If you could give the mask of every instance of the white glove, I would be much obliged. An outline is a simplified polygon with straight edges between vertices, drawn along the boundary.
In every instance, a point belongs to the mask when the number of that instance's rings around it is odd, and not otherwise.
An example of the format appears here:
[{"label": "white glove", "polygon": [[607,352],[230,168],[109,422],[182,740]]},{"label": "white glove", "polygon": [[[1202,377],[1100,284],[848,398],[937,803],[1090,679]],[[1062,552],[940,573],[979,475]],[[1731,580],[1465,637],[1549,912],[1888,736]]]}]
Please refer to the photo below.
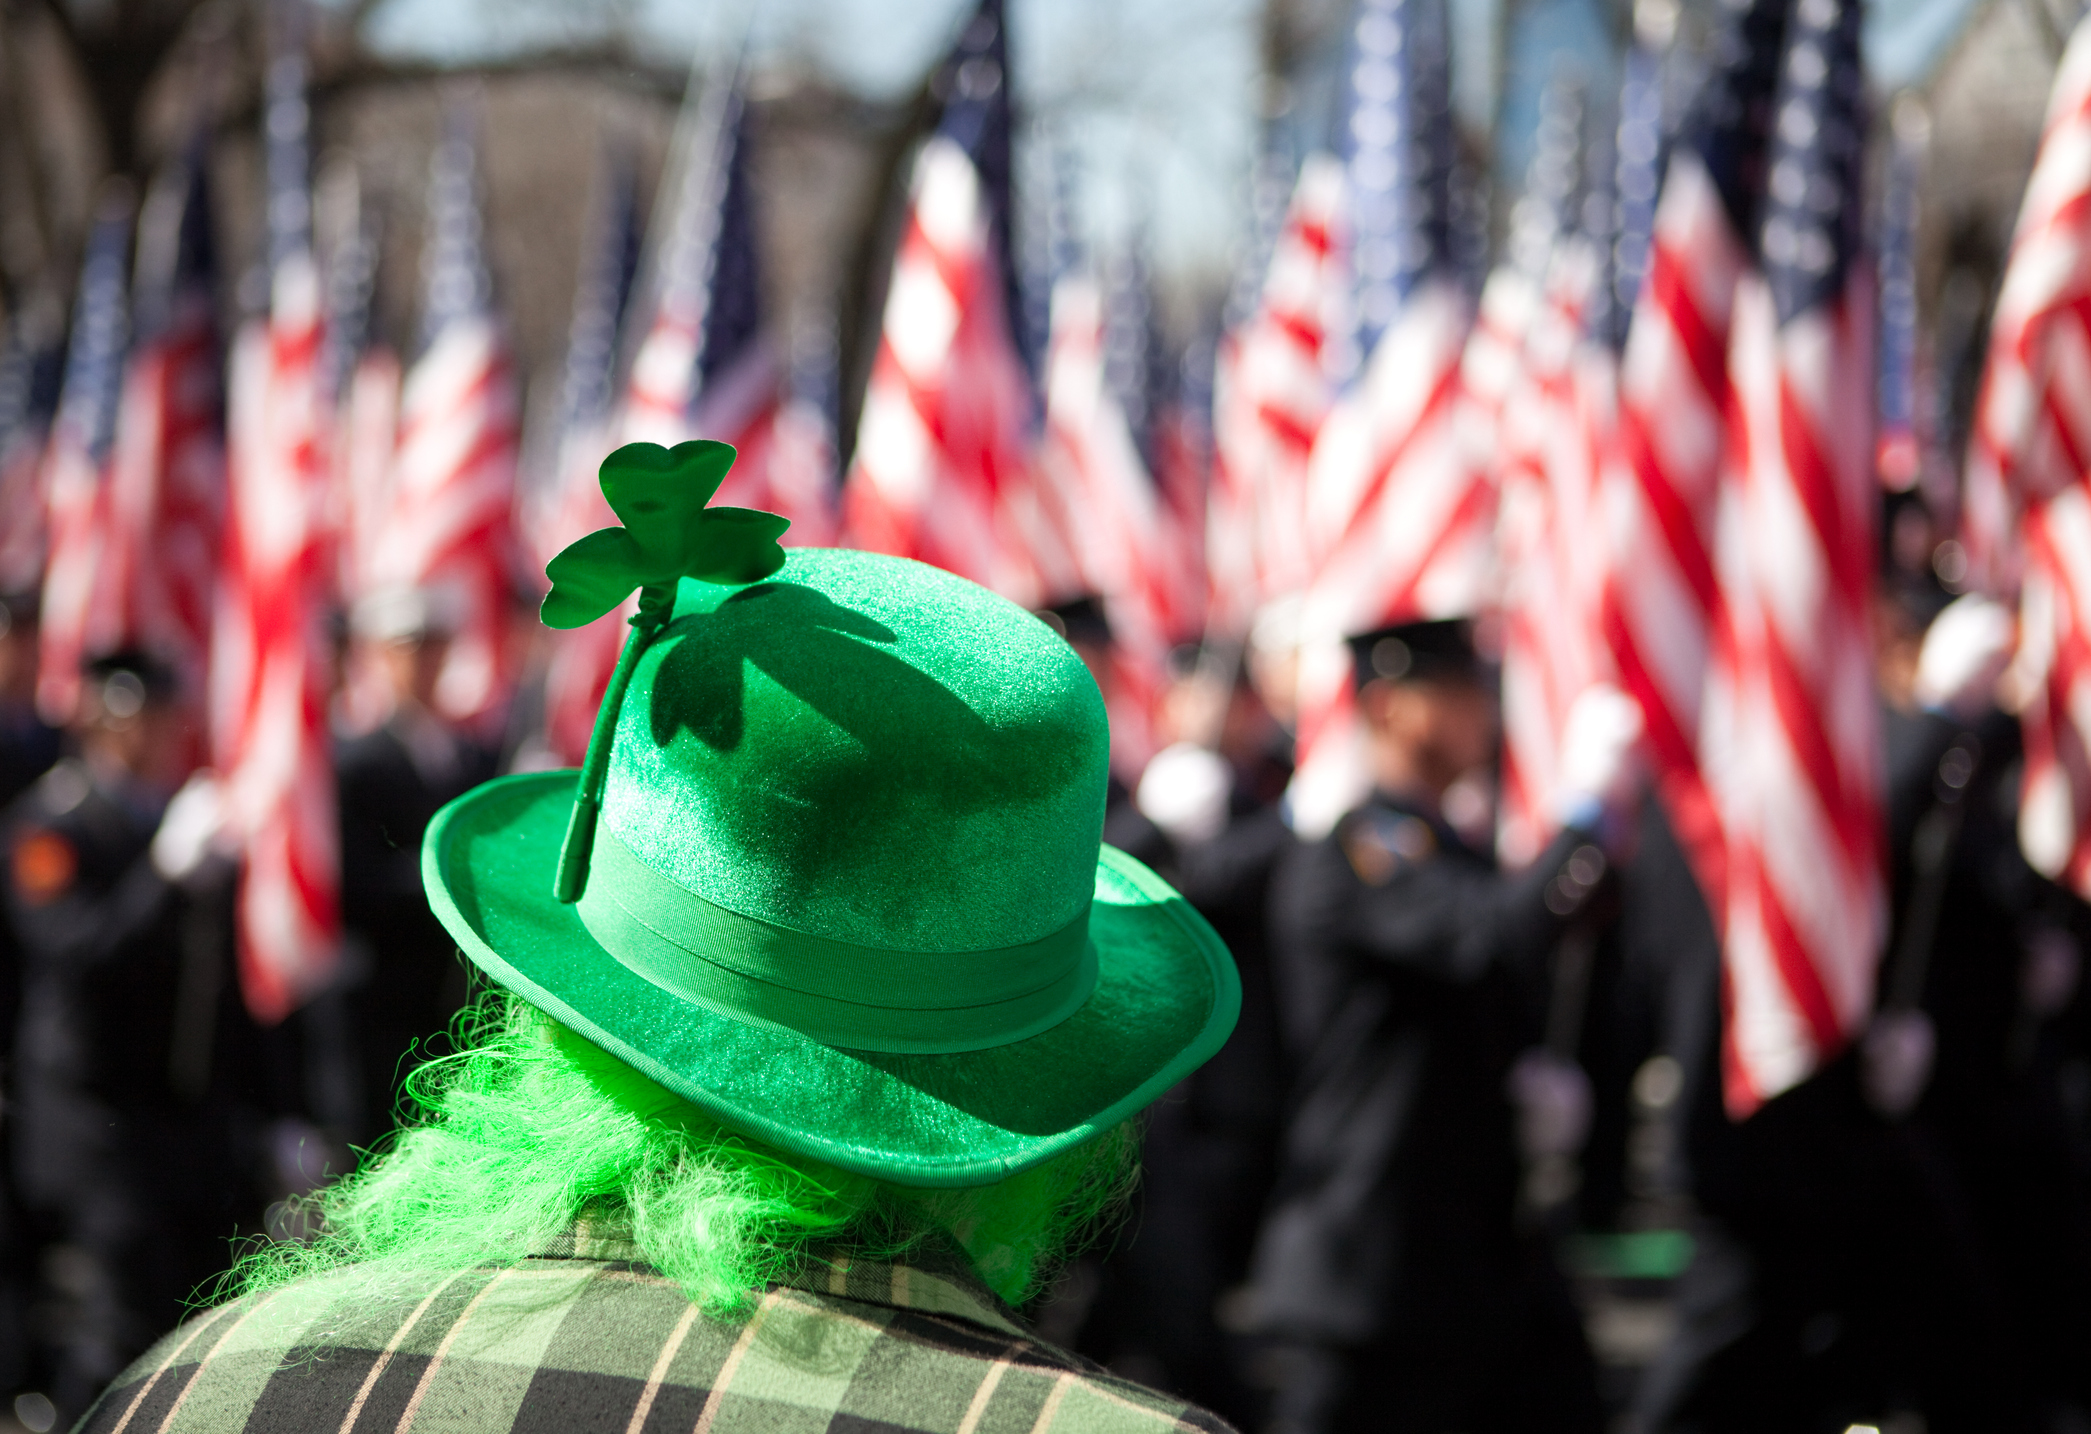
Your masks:
[{"label": "white glove", "polygon": [[1559,770],[1559,803],[1563,813],[1586,808],[1592,800],[1613,814],[1624,810],[1637,795],[1641,776],[1640,744],[1645,726],[1639,702],[1613,685],[1600,683],[1587,688],[1572,704],[1563,730]]},{"label": "white glove", "polygon": [[1149,761],[1135,792],[1135,807],[1180,846],[1194,844],[1215,838],[1226,825],[1233,776],[1225,760],[1211,750],[1187,741],[1166,748]]},{"label": "white glove", "polygon": [[194,773],[169,802],[150,846],[150,858],[156,871],[169,882],[181,882],[195,872],[224,830],[227,815],[222,784],[208,770]]},{"label": "white glove", "polygon": [[1913,697],[1922,707],[1967,721],[1978,718],[1994,698],[1995,688],[2010,660],[2015,643],[2015,622],[2009,609],[1987,597],[1971,593],[1956,599],[1936,616],[1922,639],[1913,686]]}]

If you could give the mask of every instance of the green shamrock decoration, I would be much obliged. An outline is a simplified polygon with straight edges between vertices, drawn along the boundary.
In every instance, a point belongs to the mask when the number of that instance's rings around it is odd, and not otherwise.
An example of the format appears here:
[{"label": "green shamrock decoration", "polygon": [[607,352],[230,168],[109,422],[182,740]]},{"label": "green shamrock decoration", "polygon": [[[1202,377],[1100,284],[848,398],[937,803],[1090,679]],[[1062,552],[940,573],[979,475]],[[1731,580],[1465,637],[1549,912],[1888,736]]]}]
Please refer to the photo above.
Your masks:
[{"label": "green shamrock decoration", "polygon": [[642,611],[672,608],[676,582],[684,576],[717,583],[749,583],[770,576],[786,559],[777,541],[790,522],[777,514],[741,508],[706,508],[737,456],[733,446],[701,439],[667,449],[645,442],[617,448],[600,466],[600,483],[606,501],[625,526],[596,530],[568,546],[546,566],[553,585],[540,610],[545,625],[559,629],[578,628],[603,617],[640,588]]},{"label": "green shamrock decoration", "polygon": [[640,654],[672,615],[677,586],[683,577],[724,584],[754,583],[780,570],[786,558],[777,540],[789,526],[788,518],[757,510],[707,507],[737,456],[731,445],[701,439],[666,449],[651,443],[628,444],[611,453],[599,469],[602,493],[624,526],[594,531],[565,548],[546,566],[552,586],[541,607],[541,621],[557,630],[581,627],[610,613],[638,589],[638,613],[597,713],[555,879],[555,898],[568,904],[578,900],[585,886],[593,833],[617,714]]}]

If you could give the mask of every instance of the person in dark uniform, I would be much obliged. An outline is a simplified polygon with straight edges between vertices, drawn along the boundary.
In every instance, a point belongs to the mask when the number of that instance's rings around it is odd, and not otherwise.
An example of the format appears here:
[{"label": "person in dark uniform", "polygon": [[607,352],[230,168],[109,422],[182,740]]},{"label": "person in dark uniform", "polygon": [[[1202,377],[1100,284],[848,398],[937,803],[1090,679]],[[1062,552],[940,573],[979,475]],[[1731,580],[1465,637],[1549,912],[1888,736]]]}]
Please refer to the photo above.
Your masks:
[{"label": "person in dark uniform", "polygon": [[1294,840],[1278,806],[1291,772],[1290,739],[1273,719],[1249,673],[1229,652],[1186,647],[1175,654],[1160,724],[1168,745],[1148,765],[1129,803],[1110,820],[1111,839],[1169,879],[1226,942],[1242,979],[1241,1015],[1233,1034],[1213,1059],[1151,1107],[1142,1141],[1142,1178],[1129,1228],[1100,1265],[1101,1286],[1077,1347],[1122,1373],[1190,1399],[1246,1428],[1256,1424],[1262,1399],[1244,1377],[1242,1340],[1224,1327],[1222,1305],[1246,1277],[1250,1252],[1275,1171],[1285,1085],[1267,939],[1268,897],[1272,873]]},{"label": "person in dark uniform", "polygon": [[257,1228],[260,1212],[255,1033],[241,1006],[231,963],[230,862],[211,854],[220,801],[208,778],[181,787],[186,717],[169,670],[145,655],[126,652],[90,664],[72,737],[76,749],[13,802],[0,822],[8,863],[7,915],[25,958],[12,1157],[22,1193],[45,1238],[46,1317],[39,1321],[54,1369],[50,1394],[62,1419],[81,1412],[98,1387],[180,1318],[187,1299],[229,1262],[228,1238]]},{"label": "person in dark uniform", "polygon": [[427,904],[420,873],[422,835],[436,812],[450,800],[497,774],[498,753],[438,714],[434,696],[455,627],[455,607],[440,588],[383,590],[360,602],[351,617],[352,639],[383,678],[390,711],[376,728],[337,740],[335,754],[342,835],[342,907],[348,948],[343,986],[359,1095],[345,1121],[351,1143],[364,1144],[390,1126],[402,1079],[420,1056],[443,1050],[445,1030],[467,996],[464,964]]},{"label": "person in dark uniform", "polygon": [[1506,1082],[1516,1057],[1535,1037],[1547,954],[1605,882],[1610,814],[1630,797],[1640,716],[1629,700],[1609,688],[1590,694],[1574,718],[1563,768],[1575,777],[1560,834],[1528,869],[1505,874],[1458,835],[1440,809],[1448,788],[1495,757],[1498,726],[1492,678],[1462,620],[1390,627],[1353,640],[1356,680],[1375,793],[1322,840],[1299,848],[1278,867],[1271,898],[1277,995],[1296,1076],[1276,1192],[1255,1253],[1251,1305],[1279,1373],[1272,1427],[1305,1434],[1345,1431],[1584,1431],[1601,1427],[1591,1359],[1566,1288],[1542,1247],[1517,1227],[1519,1165]]}]

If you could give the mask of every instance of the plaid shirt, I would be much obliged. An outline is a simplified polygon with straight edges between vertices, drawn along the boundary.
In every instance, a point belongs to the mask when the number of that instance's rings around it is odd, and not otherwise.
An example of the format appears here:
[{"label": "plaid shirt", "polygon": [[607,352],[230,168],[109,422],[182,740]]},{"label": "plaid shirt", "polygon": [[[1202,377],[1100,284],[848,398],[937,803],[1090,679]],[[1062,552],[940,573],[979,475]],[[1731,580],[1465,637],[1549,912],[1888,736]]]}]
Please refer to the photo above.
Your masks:
[{"label": "plaid shirt", "polygon": [[743,1431],[872,1434],[1042,1434],[1046,1431],[1153,1434],[1174,1430],[1227,1431],[1215,1416],[1114,1376],[1032,1336],[947,1247],[922,1250],[906,1264],[865,1264],[833,1250],[765,1293],[752,1311],[724,1320],[702,1312],[622,1239],[583,1228],[518,1267],[473,1269],[381,1301],[347,1299],[342,1276],[323,1276],[203,1312],[168,1335],[113,1383],[78,1427],[78,1434],[215,1434],[319,1430],[342,1434],[491,1434],[495,1431],[733,1434]]}]

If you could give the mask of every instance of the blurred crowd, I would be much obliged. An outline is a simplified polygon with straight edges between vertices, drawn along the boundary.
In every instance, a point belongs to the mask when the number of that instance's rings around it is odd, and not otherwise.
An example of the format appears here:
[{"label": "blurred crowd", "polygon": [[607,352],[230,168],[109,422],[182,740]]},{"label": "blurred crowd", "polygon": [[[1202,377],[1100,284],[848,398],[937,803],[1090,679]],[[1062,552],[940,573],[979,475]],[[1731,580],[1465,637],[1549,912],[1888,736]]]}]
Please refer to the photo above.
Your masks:
[{"label": "blurred crowd", "polygon": [[[1242,1021],[1225,1050],[1150,1113],[1136,1202],[1030,1313],[1047,1335],[1257,1430],[2072,1430],[2091,1414],[2091,1010],[2079,976],[2091,912],[2026,866],[2014,837],[2019,737],[2008,714],[2011,619],[1986,601],[1891,577],[1876,593],[1877,675],[1889,740],[1894,923],[1874,1021],[1853,1048],[1741,1124],[1724,1113],[1720,943],[1677,839],[1641,778],[1633,715],[1596,696],[1571,720],[1561,834],[1527,867],[1498,868],[1491,789],[1500,733],[1488,622],[1410,622],[1351,641],[1374,794],[1316,843],[1295,838],[1286,811],[1299,620],[1284,603],[1264,609],[1245,644],[1176,653],[1157,757],[1111,784],[1105,838],[1164,873],[1226,940],[1242,972]],[[55,732],[33,715],[38,609],[28,598],[0,606],[0,836],[8,862],[4,942],[5,1176],[0,1247],[0,1375],[30,1429],[68,1420],[228,1266],[240,1240],[309,1238],[297,1197],[354,1165],[401,1111],[403,1082],[468,1000],[464,967],[421,895],[419,837],[448,799],[541,751],[527,705],[494,737],[446,721],[432,702],[452,622],[433,594],[403,590],[357,606],[336,634],[361,694],[335,726],[347,955],[328,991],[273,1028],[256,1024],[239,997],[220,798],[197,756],[197,697],[144,652],[116,652],[87,667],[77,719]],[[1042,611],[1109,689],[1117,667],[1102,605],[1083,599]],[[1623,1357],[1604,1317],[1623,1306],[1661,1311],[1657,1336]]]},{"label": "blurred crowd", "polygon": [[210,1290],[246,1240],[308,1237],[296,1199],[345,1171],[391,1127],[408,1071],[444,1047],[450,1020],[468,1001],[465,968],[422,895],[419,838],[440,806],[503,768],[503,745],[436,716],[432,700],[451,637],[450,618],[434,595],[402,590],[358,606],[337,634],[342,673],[354,671],[362,722],[337,721],[332,759],[338,784],[344,950],[330,987],[277,1026],[257,1023],[239,994],[233,912],[236,860],[223,836],[224,804],[215,775],[200,770],[201,704],[170,668],[143,650],[117,651],[87,664],[77,715],[63,732],[46,728],[34,714],[39,610],[30,596],[0,606],[0,772],[7,871],[4,1000],[6,1126],[5,1256],[0,1256],[0,1380],[17,1393],[15,1419],[33,1429],[71,1421],[106,1381]]}]

